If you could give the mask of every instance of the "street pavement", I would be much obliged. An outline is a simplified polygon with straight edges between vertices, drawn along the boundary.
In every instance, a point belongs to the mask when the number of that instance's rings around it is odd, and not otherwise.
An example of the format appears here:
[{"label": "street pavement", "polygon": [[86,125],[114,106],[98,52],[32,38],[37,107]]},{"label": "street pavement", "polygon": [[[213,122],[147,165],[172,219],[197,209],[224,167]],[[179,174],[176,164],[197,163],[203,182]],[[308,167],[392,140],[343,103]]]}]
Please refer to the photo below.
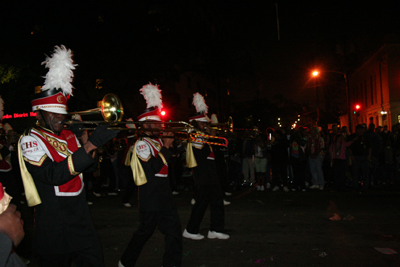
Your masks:
[{"label": "street pavement", "polygon": [[[233,191],[233,195],[225,198],[232,203],[225,207],[226,233],[232,237],[227,240],[211,240],[207,239],[196,241],[183,238],[183,266],[192,267],[229,267],[318,266],[400,266],[400,229],[400,192],[395,190],[362,192],[339,192],[314,190],[305,192],[257,191],[251,188],[244,188]],[[93,198],[93,203],[90,207],[95,224],[102,243],[106,267],[116,266],[133,233],[139,225],[138,221],[137,194],[131,200],[132,208],[127,208],[122,205],[120,196],[108,196]],[[144,248],[137,263],[137,267],[161,267],[164,248],[163,234],[157,229]],[[189,202],[194,195],[189,191],[183,191],[178,195],[174,196],[182,224],[183,230],[189,218],[192,206]],[[210,217],[207,211],[201,225],[200,234],[207,235]],[[26,215],[27,240],[30,236],[31,228],[29,213]],[[38,266],[33,258],[29,266]]]}]

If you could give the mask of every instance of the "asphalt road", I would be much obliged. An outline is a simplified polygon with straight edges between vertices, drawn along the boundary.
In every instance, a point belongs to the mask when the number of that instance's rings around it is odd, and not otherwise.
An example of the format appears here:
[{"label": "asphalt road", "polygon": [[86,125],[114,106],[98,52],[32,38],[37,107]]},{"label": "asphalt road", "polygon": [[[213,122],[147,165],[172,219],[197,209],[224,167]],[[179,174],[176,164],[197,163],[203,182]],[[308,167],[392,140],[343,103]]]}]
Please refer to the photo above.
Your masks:
[{"label": "asphalt road", "polygon": [[[199,241],[183,239],[183,266],[192,267],[238,267],[255,266],[259,267],[288,266],[400,266],[400,228],[400,191],[373,191],[364,193],[319,191],[300,192],[266,191],[262,192],[244,187],[225,199],[231,201],[231,205],[225,206],[226,220],[226,232],[232,237],[228,240],[212,240],[206,239]],[[90,206],[95,224],[103,246],[105,262],[107,267],[117,266],[118,261],[132,235],[138,225],[137,197],[133,197],[131,209],[123,207],[119,196],[93,198],[94,204]],[[147,243],[140,256],[137,267],[161,267],[164,248],[163,236],[158,229]],[[183,229],[190,217],[192,192],[184,191],[175,197]],[[207,212],[202,223],[200,233],[207,234],[209,222],[209,212]],[[336,214],[342,219],[335,221],[329,219]],[[27,233],[29,238],[30,227],[28,217]],[[37,266],[33,258],[30,266]]]}]

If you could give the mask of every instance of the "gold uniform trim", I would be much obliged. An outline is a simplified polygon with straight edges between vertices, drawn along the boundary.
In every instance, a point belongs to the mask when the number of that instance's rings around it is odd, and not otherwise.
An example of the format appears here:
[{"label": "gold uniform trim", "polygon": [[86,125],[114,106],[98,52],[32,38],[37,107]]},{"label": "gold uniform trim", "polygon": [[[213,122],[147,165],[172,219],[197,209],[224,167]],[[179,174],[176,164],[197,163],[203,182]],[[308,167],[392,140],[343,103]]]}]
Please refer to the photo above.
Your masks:
[{"label": "gold uniform trim", "polygon": [[75,171],[75,170],[73,162],[72,155],[70,155],[70,157],[69,155],[67,159],[68,163],[68,167],[71,174],[71,175],[75,175],[74,176],[81,174],[80,173]]},{"label": "gold uniform trim", "polygon": [[68,150],[67,144],[59,141],[59,140],[50,136],[46,134],[44,134],[45,139],[46,139],[51,146],[58,152],[67,156],[69,156],[71,155],[69,151]]},{"label": "gold uniform trim", "polygon": [[66,109],[66,106],[64,105],[38,105],[37,107],[36,105],[36,110],[39,110],[45,108],[59,108]]},{"label": "gold uniform trim", "polygon": [[158,151],[161,150],[162,146],[159,142],[154,141],[150,138],[146,138],[148,137],[144,138],[142,139],[144,139],[151,143],[154,147],[156,147]]},{"label": "gold uniform trim", "polygon": [[161,157],[162,160],[165,165],[168,165],[166,160],[164,156],[160,151],[157,155]]},{"label": "gold uniform trim", "polygon": [[24,161],[25,161],[35,166],[39,166],[40,167],[48,156],[46,155],[48,154],[44,154],[39,161],[34,161],[30,160],[25,157],[23,157]]}]

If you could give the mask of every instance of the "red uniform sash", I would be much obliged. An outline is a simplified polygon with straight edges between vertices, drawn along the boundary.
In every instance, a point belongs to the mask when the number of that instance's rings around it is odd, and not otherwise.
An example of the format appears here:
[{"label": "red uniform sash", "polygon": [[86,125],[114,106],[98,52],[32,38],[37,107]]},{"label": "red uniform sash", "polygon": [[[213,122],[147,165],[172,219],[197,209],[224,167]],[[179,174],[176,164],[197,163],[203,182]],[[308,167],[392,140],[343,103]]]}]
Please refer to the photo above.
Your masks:
[{"label": "red uniform sash", "polygon": [[[52,160],[56,162],[60,162],[66,159],[70,155],[74,153],[80,146],[75,136],[71,131],[67,130],[62,130],[58,136],[50,132],[44,131],[43,129],[39,129],[41,133],[36,133],[34,130],[30,133],[40,138],[46,146],[47,150],[50,154],[49,156]],[[82,191],[83,187],[83,183],[82,179],[81,174],[64,184],[59,186],[55,186],[56,195],[61,196],[73,196],[77,195]]]},{"label": "red uniform sash", "polygon": [[[143,138],[143,142],[144,141],[149,145],[151,152],[154,157],[157,157],[159,152],[161,149],[163,145],[162,140],[159,138],[155,139],[149,138]],[[164,166],[162,168],[155,176],[162,177],[167,177],[168,175],[168,166],[167,162],[164,162]]]}]

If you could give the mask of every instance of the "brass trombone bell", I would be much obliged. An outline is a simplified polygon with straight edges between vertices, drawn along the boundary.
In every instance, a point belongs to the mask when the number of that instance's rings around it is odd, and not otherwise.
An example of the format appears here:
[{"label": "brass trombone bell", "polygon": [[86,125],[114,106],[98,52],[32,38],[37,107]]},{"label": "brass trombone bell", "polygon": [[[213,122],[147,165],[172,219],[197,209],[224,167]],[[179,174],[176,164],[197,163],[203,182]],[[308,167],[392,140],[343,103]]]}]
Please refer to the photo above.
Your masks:
[{"label": "brass trombone bell", "polygon": [[[105,122],[119,122],[123,119],[124,112],[122,104],[120,100],[115,94],[109,93],[104,96],[102,100],[98,102],[97,108],[92,109],[84,111],[73,112],[69,112],[69,114],[74,115],[76,114],[81,115],[89,115],[101,113],[102,116]],[[77,122],[83,124],[88,122]],[[95,122],[93,123],[89,122],[91,124],[96,124]],[[104,122],[102,123],[97,123],[100,124],[104,124]]]}]

